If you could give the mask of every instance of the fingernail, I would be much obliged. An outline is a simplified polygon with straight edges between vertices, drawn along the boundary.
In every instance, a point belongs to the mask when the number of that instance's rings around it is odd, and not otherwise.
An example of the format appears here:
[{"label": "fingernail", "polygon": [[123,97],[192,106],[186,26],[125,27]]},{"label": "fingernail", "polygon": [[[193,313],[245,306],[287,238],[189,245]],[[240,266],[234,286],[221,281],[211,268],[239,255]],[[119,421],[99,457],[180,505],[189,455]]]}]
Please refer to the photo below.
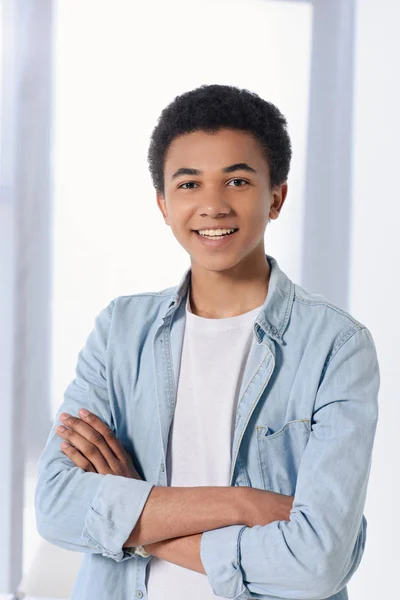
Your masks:
[{"label": "fingernail", "polygon": [[88,411],[85,409],[81,409],[79,412],[81,415],[85,417],[89,415],[89,411]]},{"label": "fingernail", "polygon": [[56,427],[57,431],[62,432],[66,430],[66,427],[65,427],[61,425]]},{"label": "fingernail", "polygon": [[66,448],[70,445],[66,442],[63,442],[61,445],[62,448]]}]

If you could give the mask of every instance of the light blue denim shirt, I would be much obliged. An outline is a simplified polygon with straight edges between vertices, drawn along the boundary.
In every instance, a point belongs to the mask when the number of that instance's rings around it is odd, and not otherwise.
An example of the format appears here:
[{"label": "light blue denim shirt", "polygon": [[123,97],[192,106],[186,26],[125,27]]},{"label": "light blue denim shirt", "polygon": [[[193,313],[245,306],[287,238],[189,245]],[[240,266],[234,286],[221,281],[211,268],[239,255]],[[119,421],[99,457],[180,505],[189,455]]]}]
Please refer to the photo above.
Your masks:
[{"label": "light blue denim shirt", "polygon": [[[367,523],[364,511],[378,413],[379,369],[375,345],[369,330],[346,311],[328,302],[322,295],[310,293],[290,280],[272,256],[265,254],[271,268],[268,296],[254,323],[254,337],[241,385],[232,444],[230,486],[248,486],[295,496],[289,520],[254,526],[234,525],[204,532],[201,539],[201,558],[214,595],[231,599],[348,599],[346,585],[360,564],[366,541]],[[192,269],[188,268],[179,285],[162,291],[117,297],[101,311],[77,361],[76,376],[68,387],[39,461],[35,500],[37,530],[42,537],[59,547],[85,553],[71,600],[119,600],[146,599],[146,566],[153,556],[144,557],[122,547],[137,522],[153,486],[168,486],[166,463],[167,442],[174,411],[185,322],[185,305]],[[61,437],[54,431],[62,411],[77,416],[79,408],[86,407],[108,424],[134,459],[137,470],[144,481],[82,471],[60,450]]]}]

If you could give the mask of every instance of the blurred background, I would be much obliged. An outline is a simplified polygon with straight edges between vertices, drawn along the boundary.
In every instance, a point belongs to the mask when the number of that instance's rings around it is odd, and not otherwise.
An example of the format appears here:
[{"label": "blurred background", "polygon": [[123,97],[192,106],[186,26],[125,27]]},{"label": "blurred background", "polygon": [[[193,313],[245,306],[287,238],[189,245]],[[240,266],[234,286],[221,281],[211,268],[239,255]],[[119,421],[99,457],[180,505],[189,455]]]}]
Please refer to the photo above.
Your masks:
[{"label": "blurred background", "polygon": [[266,228],[265,249],[292,279],[310,291],[323,294],[365,324],[373,333],[381,368],[380,413],[365,513],[369,527],[365,555],[348,588],[351,600],[364,600],[396,596],[400,527],[396,517],[400,450],[397,441],[400,412],[396,380],[400,325],[395,304],[399,242],[400,195],[392,178],[398,171],[400,126],[399,35],[400,3],[396,0],[155,0],[139,3],[129,0],[0,0],[0,392],[1,414],[0,454],[3,460],[0,478],[0,598],[69,598],[82,556],[50,545],[37,535],[33,502],[37,462],[68,383],[74,378],[77,357],[99,311],[118,295],[157,290],[176,285],[191,261],[162,219],[146,163],[150,135],[163,108],[179,94],[204,84],[217,83],[247,88],[277,105],[286,117],[293,147],[288,197],[279,219]]}]

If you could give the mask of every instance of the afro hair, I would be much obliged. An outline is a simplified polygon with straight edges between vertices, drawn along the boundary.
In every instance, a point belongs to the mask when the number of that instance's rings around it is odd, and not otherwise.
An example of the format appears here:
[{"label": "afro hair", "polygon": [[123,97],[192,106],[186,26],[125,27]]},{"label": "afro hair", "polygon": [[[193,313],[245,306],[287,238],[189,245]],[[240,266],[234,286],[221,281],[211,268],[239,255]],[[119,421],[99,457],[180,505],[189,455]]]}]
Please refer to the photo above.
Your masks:
[{"label": "afro hair", "polygon": [[288,176],[292,151],[285,118],[275,105],[263,99],[255,93],[233,86],[212,84],[204,85],[175,97],[173,101],[163,110],[152,133],[147,157],[153,185],[157,192],[164,196],[164,168],[167,151],[173,140],[178,136],[201,130],[207,133],[214,133],[221,129],[232,129],[250,133],[259,141],[270,171],[270,184],[272,188],[286,181]]}]

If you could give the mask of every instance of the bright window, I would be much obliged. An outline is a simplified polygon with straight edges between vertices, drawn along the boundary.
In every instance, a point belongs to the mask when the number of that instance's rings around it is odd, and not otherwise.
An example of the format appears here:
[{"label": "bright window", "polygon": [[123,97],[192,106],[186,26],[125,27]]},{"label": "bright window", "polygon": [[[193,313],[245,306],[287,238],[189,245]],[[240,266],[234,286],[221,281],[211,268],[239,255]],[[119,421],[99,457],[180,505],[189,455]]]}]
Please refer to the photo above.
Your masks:
[{"label": "bright window", "polygon": [[55,413],[62,400],[64,390],[73,377],[78,352],[93,325],[94,316],[117,295],[161,289],[176,284],[189,264],[189,257],[165,224],[158,208],[147,165],[147,151],[151,132],[161,111],[176,95],[205,83],[224,83],[246,88],[275,103],[287,118],[294,152],[289,180],[289,194],[279,218],[267,227],[265,250],[276,257],[291,277],[299,279],[302,239],[302,213],[305,164],[312,9],[309,4],[250,0],[194,2],[159,1],[136,4],[130,0],[71,0],[57,3],[55,77],[55,144],[54,167],[55,203],[54,241],[53,408]]}]

